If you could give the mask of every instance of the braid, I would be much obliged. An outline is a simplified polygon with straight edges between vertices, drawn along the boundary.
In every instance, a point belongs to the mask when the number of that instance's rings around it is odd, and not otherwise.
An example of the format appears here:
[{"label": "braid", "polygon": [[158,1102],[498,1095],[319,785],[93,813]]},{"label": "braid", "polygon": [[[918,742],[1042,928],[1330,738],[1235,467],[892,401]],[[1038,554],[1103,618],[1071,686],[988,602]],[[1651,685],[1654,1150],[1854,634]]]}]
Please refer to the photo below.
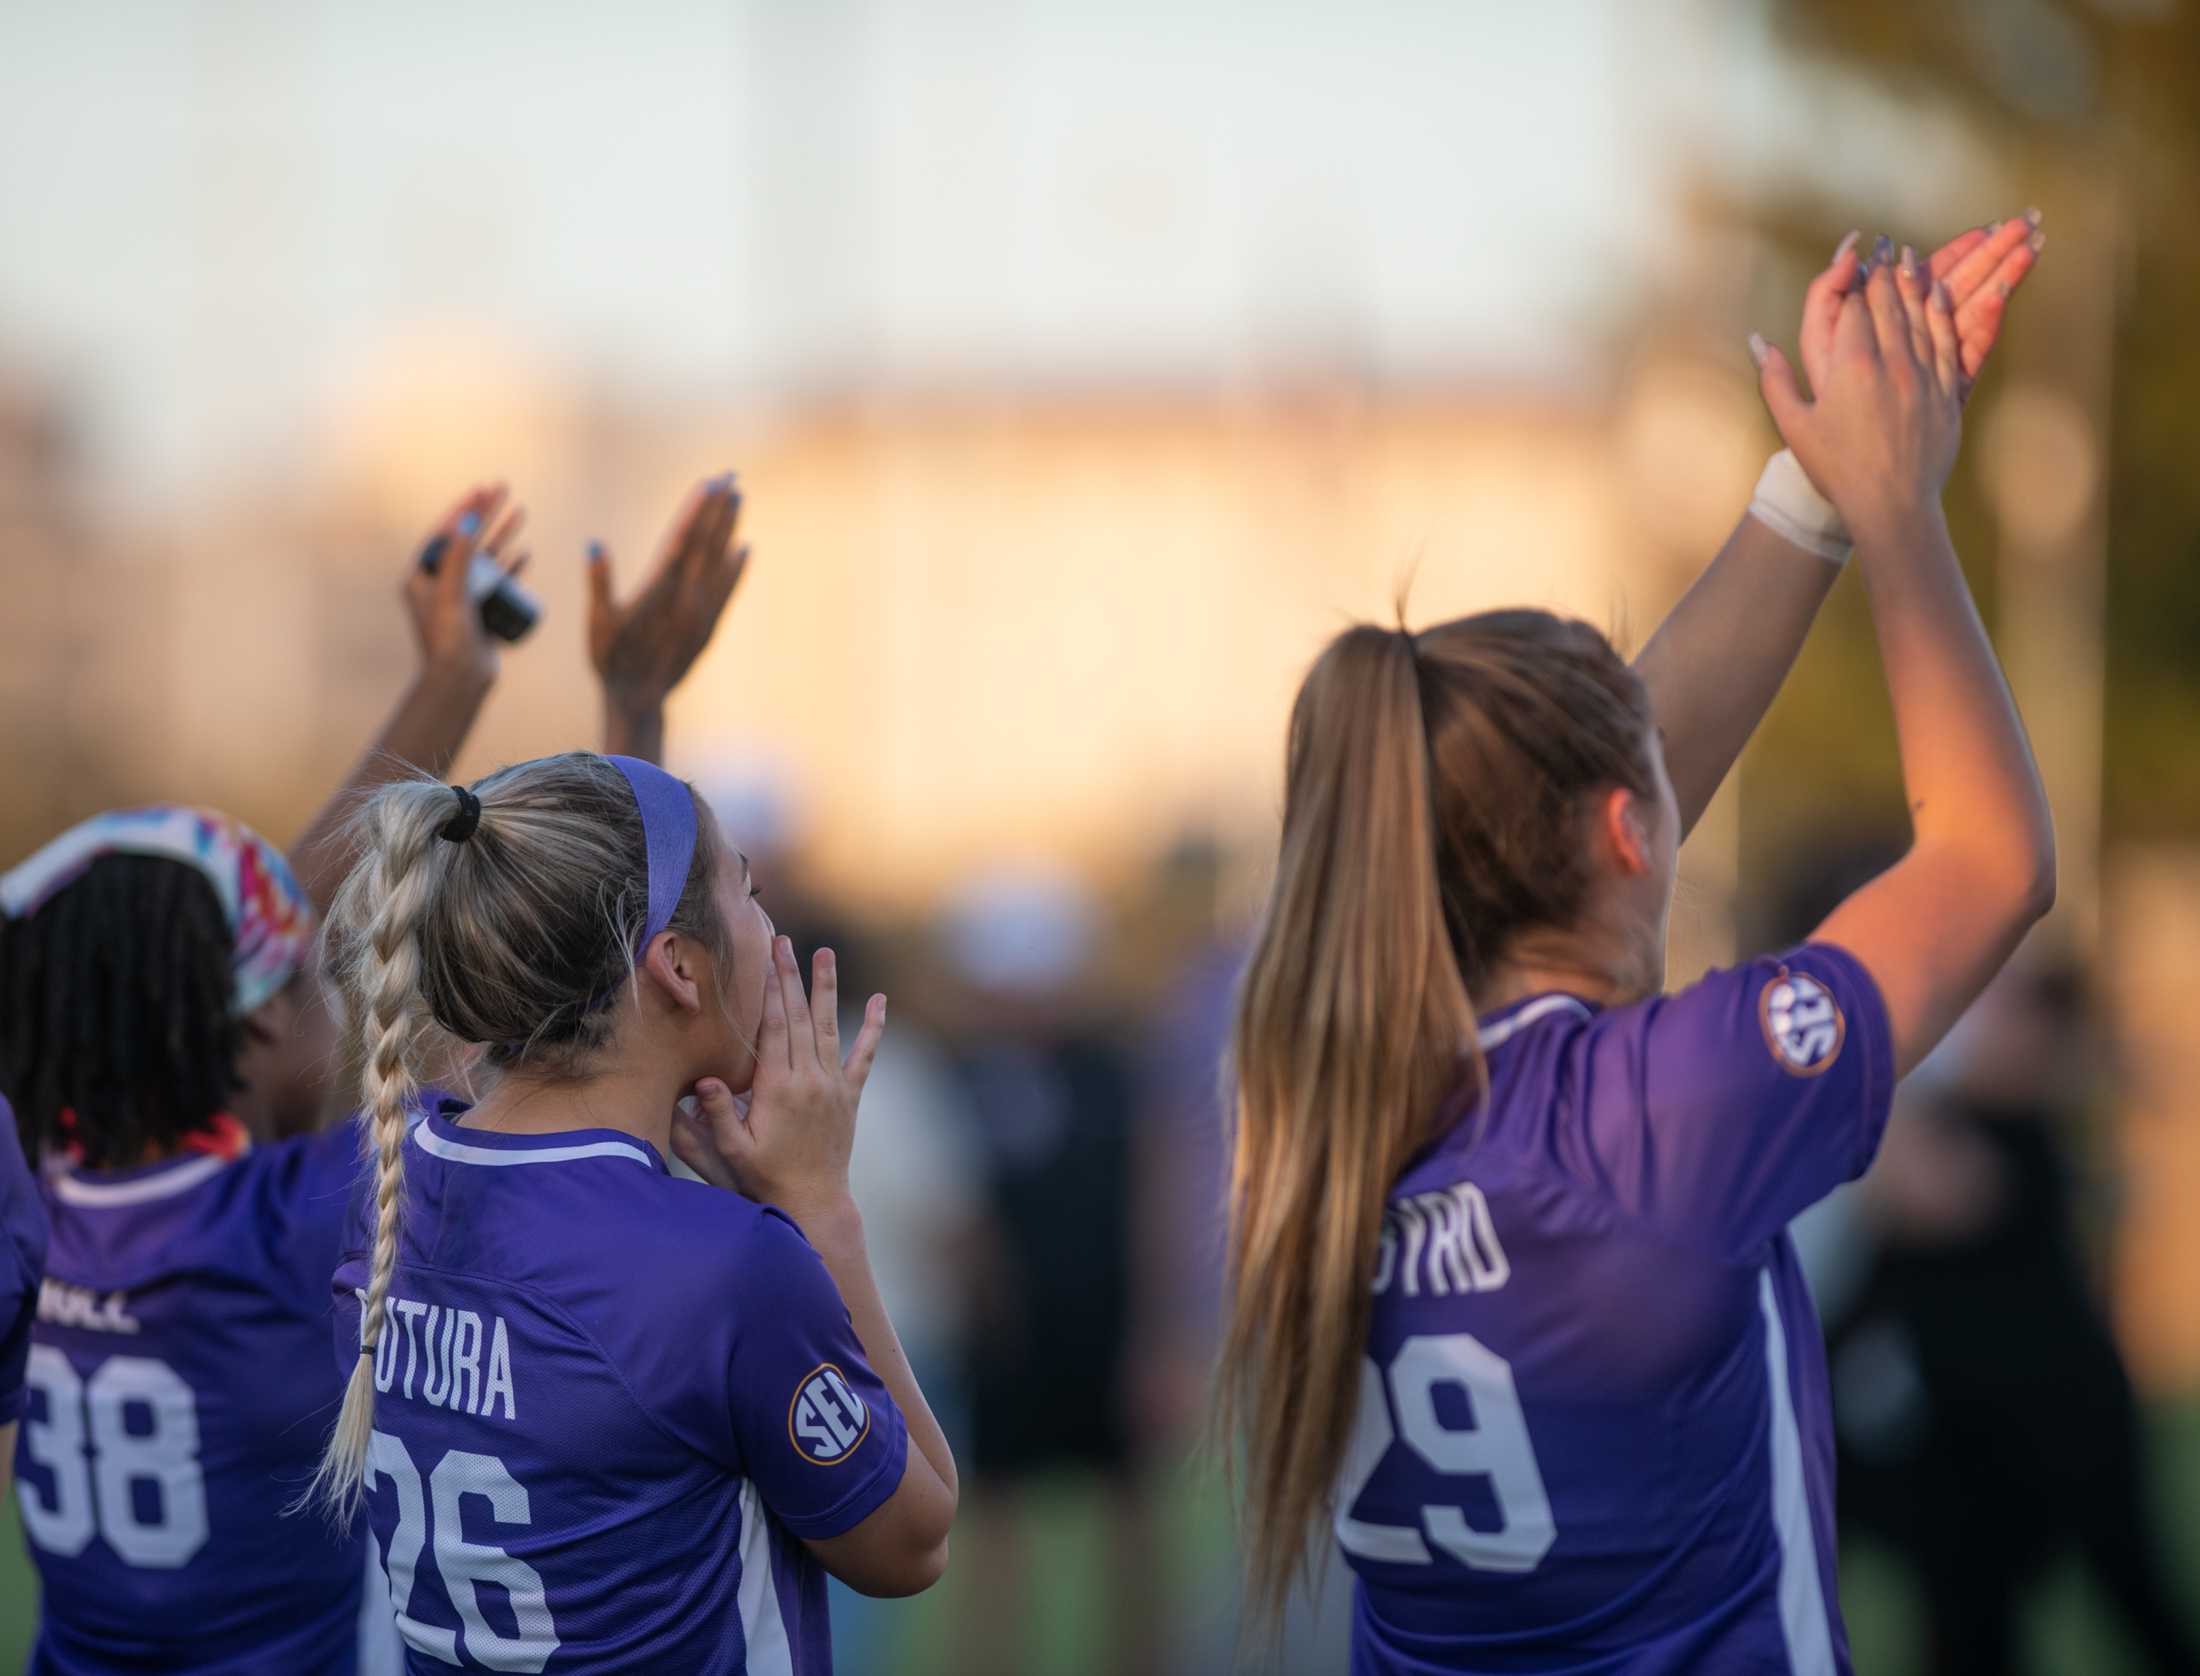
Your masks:
[{"label": "braid", "polygon": [[356,991],[365,999],[362,1119],[372,1146],[375,1217],[369,1284],[362,1301],[360,1354],[350,1376],[337,1423],[309,1494],[339,1521],[349,1522],[361,1496],[374,1404],[374,1359],[385,1324],[386,1304],[399,1251],[399,1221],[407,1115],[418,1094],[410,1053],[420,1014],[420,931],[441,880],[429,856],[437,828],[449,816],[447,790],[432,784],[402,784],[383,793],[368,810],[370,858],[346,881],[331,922],[363,926],[350,955]]},{"label": "braid", "polygon": [[[461,840],[440,841],[453,816],[452,788],[428,779],[401,781],[377,790],[357,818],[359,861],[344,881],[324,926],[324,963],[335,975],[362,1040],[362,1120],[373,1157],[373,1237],[361,1307],[360,1349],[333,1433],[306,1499],[347,1523],[360,1499],[374,1415],[377,1351],[385,1341],[391,1286],[400,1259],[406,1127],[419,1090],[413,1066],[427,1037],[475,1044],[492,1067],[570,1076],[611,1039],[621,1014],[610,1002],[632,980],[635,945],[649,905],[646,838],[633,791],[617,767],[600,757],[576,753],[509,767],[477,783],[480,816]],[[695,852],[671,926],[704,942],[721,964],[731,959],[714,895],[719,849],[715,822],[698,823]]]},{"label": "braid", "polygon": [[128,1167],[168,1152],[226,1108],[237,1088],[243,1023],[230,1014],[233,937],[213,888],[194,868],[173,859],[118,854],[103,856],[27,918],[0,923],[0,1080],[16,1109],[26,1152],[35,1158],[66,1142],[76,1145],[90,1168]]}]

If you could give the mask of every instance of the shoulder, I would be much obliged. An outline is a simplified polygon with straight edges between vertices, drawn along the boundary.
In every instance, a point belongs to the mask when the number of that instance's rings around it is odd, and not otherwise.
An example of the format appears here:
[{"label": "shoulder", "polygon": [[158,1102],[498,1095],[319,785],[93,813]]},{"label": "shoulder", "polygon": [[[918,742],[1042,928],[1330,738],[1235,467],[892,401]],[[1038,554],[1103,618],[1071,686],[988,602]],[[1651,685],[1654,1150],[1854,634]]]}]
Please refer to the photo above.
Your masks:
[{"label": "shoulder", "polygon": [[32,1281],[43,1267],[48,1238],[48,1221],[40,1185],[21,1148],[13,1113],[4,1097],[0,1097],[0,1249],[13,1249],[18,1265]]},{"label": "shoulder", "polygon": [[1601,1013],[1580,1026],[1569,1044],[1570,1059],[1586,1085],[1619,1079],[1645,1096],[1749,1094],[1788,1080],[1814,1079],[1861,1060],[1875,1073],[1884,1074],[1887,1056],[1885,1011],[1876,984],[1856,957],[1831,944],[1809,944],[1712,971],[1679,991]]}]

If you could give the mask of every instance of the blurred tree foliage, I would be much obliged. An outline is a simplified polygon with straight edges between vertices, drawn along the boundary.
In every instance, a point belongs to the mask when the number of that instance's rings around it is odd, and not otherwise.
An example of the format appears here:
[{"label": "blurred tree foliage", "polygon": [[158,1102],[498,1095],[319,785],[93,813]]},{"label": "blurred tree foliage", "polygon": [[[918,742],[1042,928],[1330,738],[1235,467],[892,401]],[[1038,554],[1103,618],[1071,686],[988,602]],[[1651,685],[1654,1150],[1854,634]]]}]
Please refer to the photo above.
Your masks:
[{"label": "blurred tree foliage", "polygon": [[[2050,241],[1968,417],[1966,460],[1950,493],[1951,520],[1991,625],[1994,621],[1995,532],[1975,467],[1998,391],[2020,373],[2068,387],[2090,385],[2106,418],[2106,732],[2104,833],[2109,840],[2200,835],[2200,18],[2187,0],[1733,0],[1754,18],[1768,18],[1782,56],[1807,85],[1871,90],[1900,113],[1960,124],[1990,161],[1991,179],[1954,159],[1920,156],[1920,170],[1946,169],[1947,226],[1883,229],[1924,246],[1962,222],[2034,202],[2044,209]],[[1751,763],[1750,849],[1757,862],[1838,807],[1883,824],[1900,820],[1891,739],[1860,589],[1850,578]],[[1781,259],[1753,280],[1749,302],[1762,319],[1781,319],[1825,256],[1829,229],[1875,228],[1874,208],[1843,195],[1837,160],[1812,179],[1753,187],[1745,197],[1711,186],[1700,209],[1769,240]],[[2104,366],[2075,367],[2067,323],[2103,303],[2099,291],[2112,290],[2114,331]]]}]

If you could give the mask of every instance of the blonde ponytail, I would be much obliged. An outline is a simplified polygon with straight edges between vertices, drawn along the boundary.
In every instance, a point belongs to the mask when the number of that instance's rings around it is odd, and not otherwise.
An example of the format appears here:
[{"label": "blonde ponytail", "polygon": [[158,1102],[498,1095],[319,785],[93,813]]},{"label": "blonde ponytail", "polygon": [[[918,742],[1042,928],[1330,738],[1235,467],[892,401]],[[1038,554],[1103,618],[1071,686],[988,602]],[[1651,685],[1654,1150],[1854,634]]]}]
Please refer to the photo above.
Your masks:
[{"label": "blonde ponytail", "polygon": [[1352,1425],[1384,1199],[1472,1054],[1472,1010],[1446,933],[1415,648],[1406,634],[1363,626],[1335,640],[1306,680],[1292,718],[1281,858],[1268,909],[1241,991],[1233,1047],[1237,1121],[1230,1182],[1228,1313],[1218,1395],[1223,1427],[1246,1434],[1241,1486],[1251,1620],[1273,1624],[1306,1558],[1309,1527],[1327,1510]]},{"label": "blonde ponytail", "polygon": [[355,1515],[362,1493],[375,1398],[374,1364],[399,1247],[399,1220],[408,1114],[418,1092],[410,1052],[422,1010],[420,932],[437,884],[436,832],[452,815],[450,790],[430,782],[398,784],[379,792],[363,814],[368,830],[365,858],[344,885],[331,916],[332,936],[342,940],[346,927],[358,928],[348,953],[347,990],[363,1000],[365,1050],[361,1120],[373,1151],[374,1227],[369,1283],[362,1304],[360,1350],[347,1384],[341,1410],[308,1495],[334,1519],[346,1523]]}]

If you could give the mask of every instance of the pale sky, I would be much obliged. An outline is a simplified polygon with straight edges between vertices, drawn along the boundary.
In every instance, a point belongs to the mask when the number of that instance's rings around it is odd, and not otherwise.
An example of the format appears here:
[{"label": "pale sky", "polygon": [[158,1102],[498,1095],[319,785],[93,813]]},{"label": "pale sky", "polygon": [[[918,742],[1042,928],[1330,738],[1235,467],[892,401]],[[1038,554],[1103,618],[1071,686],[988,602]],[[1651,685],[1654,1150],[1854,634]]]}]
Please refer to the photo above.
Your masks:
[{"label": "pale sky", "polygon": [[479,334],[533,363],[668,399],[770,403],[841,391],[1116,384],[1215,387],[1308,367],[1393,379],[1562,380],[1579,362],[1567,328],[1600,317],[1669,222],[1671,136],[1710,75],[1702,0],[1398,0],[1314,5],[1232,0],[748,0],[727,4],[343,4],[261,0],[86,5],[17,0],[0,20],[0,360],[64,382],[82,401],[102,471],[157,489],[250,469],[365,379],[386,347],[426,328]]}]

